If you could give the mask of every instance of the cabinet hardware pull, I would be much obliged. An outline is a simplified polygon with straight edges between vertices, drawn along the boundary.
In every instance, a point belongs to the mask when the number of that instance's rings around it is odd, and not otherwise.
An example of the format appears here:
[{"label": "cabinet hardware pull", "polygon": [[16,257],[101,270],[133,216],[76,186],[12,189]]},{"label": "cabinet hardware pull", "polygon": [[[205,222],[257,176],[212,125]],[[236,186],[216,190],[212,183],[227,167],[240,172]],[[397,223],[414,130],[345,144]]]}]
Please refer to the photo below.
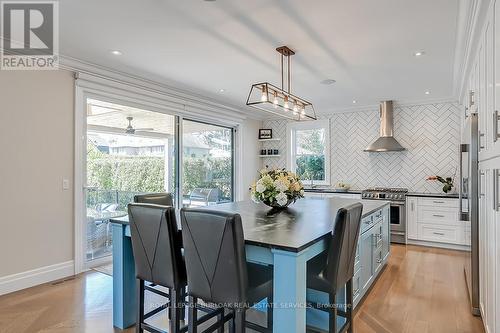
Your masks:
[{"label": "cabinet hardware pull", "polygon": [[434,214],[433,215],[434,217],[438,217],[442,218],[446,217],[444,215]]},{"label": "cabinet hardware pull", "polygon": [[443,204],[446,202],[442,201],[433,201],[433,203],[438,204]]},{"label": "cabinet hardware pull", "polygon": [[444,236],[444,233],[433,232],[433,234],[437,235]]},{"label": "cabinet hardware pull", "polygon": [[480,149],[484,149],[485,148],[484,144],[483,144],[481,139],[485,137],[485,134],[480,132],[479,133],[479,147]]},{"label": "cabinet hardware pull", "polygon": [[412,200],[411,205],[411,211],[414,211],[414,203]]},{"label": "cabinet hardware pull", "polygon": [[493,172],[493,209],[496,211],[500,211],[499,192],[499,186],[500,170],[498,169],[494,169]]},{"label": "cabinet hardware pull", "polygon": [[500,119],[499,112],[498,110],[495,110],[493,114],[493,141],[496,142],[500,137],[499,129],[498,127],[498,123]]},{"label": "cabinet hardware pull", "polygon": [[382,259],[377,259],[377,263],[382,263]]}]

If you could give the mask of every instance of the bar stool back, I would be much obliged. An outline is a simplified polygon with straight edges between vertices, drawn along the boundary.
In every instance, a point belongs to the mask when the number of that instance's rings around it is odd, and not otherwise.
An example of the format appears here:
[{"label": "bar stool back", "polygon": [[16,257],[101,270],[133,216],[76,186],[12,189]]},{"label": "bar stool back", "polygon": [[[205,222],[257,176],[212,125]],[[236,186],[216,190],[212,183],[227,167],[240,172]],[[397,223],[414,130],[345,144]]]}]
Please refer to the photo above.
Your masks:
[{"label": "bar stool back", "polygon": [[[321,291],[329,294],[329,307],[315,303],[311,303],[313,307],[329,312],[329,333],[337,333],[337,314],[347,319],[340,329],[340,332],[347,331],[352,333],[352,304],[353,300],[352,287],[352,280],[354,273],[354,267],[357,244],[359,236],[361,219],[363,206],[359,203],[340,209],[337,214],[335,224],[331,235],[329,247],[325,253],[314,258],[309,261],[307,267],[307,286],[312,289]],[[335,307],[337,291],[345,286],[346,288],[346,311],[340,310]]]},{"label": "bar stool back", "polygon": [[154,332],[161,332],[161,330],[143,322],[148,318],[164,309],[164,305],[144,315],[144,291],[151,287],[145,287],[145,280],[170,289],[168,294],[159,292],[157,289],[151,290],[156,293],[169,298],[168,306],[171,313],[169,333],[176,333],[180,332],[181,308],[183,289],[186,285],[186,271],[181,249],[182,247],[178,240],[175,212],[174,207],[167,207],[158,205],[131,203],[128,208],[132,244],[138,289],[138,299],[137,332],[141,332],[145,329]]}]

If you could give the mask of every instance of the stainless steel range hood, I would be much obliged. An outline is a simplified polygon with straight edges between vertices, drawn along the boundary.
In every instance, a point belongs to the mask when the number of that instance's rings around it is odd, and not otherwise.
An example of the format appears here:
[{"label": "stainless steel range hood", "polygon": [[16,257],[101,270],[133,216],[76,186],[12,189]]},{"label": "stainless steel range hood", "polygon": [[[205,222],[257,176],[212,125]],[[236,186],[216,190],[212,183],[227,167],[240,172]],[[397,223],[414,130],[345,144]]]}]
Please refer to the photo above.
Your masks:
[{"label": "stainless steel range hood", "polygon": [[404,151],[405,149],[393,136],[393,105],[392,101],[384,101],[380,103],[380,137],[374,142],[367,147],[364,151],[367,152],[383,152],[400,151]]}]

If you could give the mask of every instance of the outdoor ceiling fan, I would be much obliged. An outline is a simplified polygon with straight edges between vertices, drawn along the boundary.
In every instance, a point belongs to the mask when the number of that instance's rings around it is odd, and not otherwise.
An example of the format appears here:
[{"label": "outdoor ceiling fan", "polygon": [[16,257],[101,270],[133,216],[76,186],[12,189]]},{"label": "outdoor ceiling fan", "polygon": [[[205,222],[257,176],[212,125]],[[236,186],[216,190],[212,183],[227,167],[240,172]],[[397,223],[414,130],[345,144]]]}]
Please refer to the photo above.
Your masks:
[{"label": "outdoor ceiling fan", "polygon": [[132,125],[132,123],[133,117],[130,116],[125,118],[129,121],[127,128],[125,129],[125,133],[128,134],[135,134],[137,130],[138,131],[154,131],[154,129],[152,128],[134,128]]}]

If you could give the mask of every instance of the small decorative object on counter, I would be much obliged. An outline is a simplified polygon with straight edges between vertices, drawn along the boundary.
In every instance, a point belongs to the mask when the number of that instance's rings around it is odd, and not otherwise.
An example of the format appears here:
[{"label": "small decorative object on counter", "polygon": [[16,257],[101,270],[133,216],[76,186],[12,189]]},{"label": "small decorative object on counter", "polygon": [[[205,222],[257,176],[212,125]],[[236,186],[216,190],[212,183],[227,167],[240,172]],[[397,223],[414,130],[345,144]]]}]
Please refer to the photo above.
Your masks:
[{"label": "small decorative object on counter", "polygon": [[266,155],[267,154],[267,150],[265,149],[261,149],[261,155]]},{"label": "small decorative object on counter", "polygon": [[346,183],[340,182],[339,182],[335,184],[334,189],[335,191],[340,192],[346,192],[350,189],[350,185]]},{"label": "small decorative object on counter", "polygon": [[268,149],[267,151],[267,155],[273,155],[273,150],[272,149]]},{"label": "small decorative object on counter", "polygon": [[286,208],[289,205],[299,199],[304,197],[304,190],[303,185],[298,176],[290,171],[283,169],[268,170],[267,167],[261,170],[259,178],[250,188],[252,199],[256,202],[261,202],[277,210]]},{"label": "small decorative object on counter", "polygon": [[273,152],[274,155],[279,155],[279,150],[278,149],[274,149]]},{"label": "small decorative object on counter", "polygon": [[440,176],[430,176],[426,179],[429,181],[438,181],[444,184],[442,189],[444,193],[447,193],[451,191],[454,185],[453,180],[451,177],[448,177],[444,178]]},{"label": "small decorative object on counter", "polygon": [[272,139],[272,129],[259,129],[259,139]]}]

